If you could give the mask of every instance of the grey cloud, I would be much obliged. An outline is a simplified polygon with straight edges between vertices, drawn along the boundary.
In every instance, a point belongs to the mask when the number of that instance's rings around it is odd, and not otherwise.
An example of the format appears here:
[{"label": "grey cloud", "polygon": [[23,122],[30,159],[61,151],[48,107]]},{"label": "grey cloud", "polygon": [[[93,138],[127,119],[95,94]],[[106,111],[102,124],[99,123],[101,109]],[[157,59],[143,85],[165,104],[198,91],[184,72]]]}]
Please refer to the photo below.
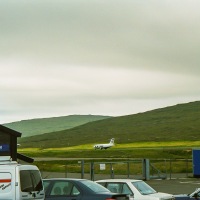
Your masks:
[{"label": "grey cloud", "polygon": [[0,40],[4,47],[1,54],[5,56],[18,56],[24,58],[43,61],[46,65],[62,63],[74,64],[97,65],[118,66],[138,68],[148,68],[173,71],[191,73],[191,67],[195,73],[200,73],[200,59],[198,55],[200,39],[199,41],[200,28],[197,23],[200,19],[200,15],[197,8],[200,3],[197,1],[187,2],[189,1],[178,1],[174,2],[166,1],[150,1],[146,2],[136,1],[83,1],[22,1],[9,3],[5,3],[1,8],[2,28],[3,36]]},{"label": "grey cloud", "polygon": [[49,114],[54,115],[90,112],[98,114],[99,110],[104,114],[132,113],[178,101],[198,99],[200,93],[199,89],[200,59],[199,55],[200,47],[200,28],[198,24],[200,17],[199,7],[200,1],[190,0],[161,1],[157,0],[142,1],[122,0],[73,0],[21,0],[15,1],[1,0],[0,5],[0,43],[1,47],[0,52],[0,102],[9,111],[13,109],[13,113],[26,113],[26,118],[31,112],[35,116],[45,116]]}]

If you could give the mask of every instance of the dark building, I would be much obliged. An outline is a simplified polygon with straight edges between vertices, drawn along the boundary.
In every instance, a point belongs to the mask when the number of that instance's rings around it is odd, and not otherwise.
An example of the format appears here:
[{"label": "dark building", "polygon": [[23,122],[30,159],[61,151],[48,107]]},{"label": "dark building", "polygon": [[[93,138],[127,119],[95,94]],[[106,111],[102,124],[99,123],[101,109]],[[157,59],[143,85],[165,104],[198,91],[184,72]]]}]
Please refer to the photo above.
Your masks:
[{"label": "dark building", "polygon": [[20,138],[22,134],[21,133],[6,127],[2,125],[0,125],[0,156],[8,157],[9,159],[9,156],[12,161],[17,161],[17,159],[24,160],[22,161],[28,162],[30,163],[34,161],[33,159],[18,153],[17,152],[17,139],[19,136]]}]

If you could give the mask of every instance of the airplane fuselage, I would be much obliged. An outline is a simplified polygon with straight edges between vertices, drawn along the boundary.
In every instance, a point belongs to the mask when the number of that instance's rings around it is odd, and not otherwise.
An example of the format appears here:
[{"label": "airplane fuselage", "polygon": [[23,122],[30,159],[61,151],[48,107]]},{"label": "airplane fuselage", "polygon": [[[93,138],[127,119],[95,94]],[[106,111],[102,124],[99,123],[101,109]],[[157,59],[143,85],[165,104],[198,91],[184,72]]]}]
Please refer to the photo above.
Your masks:
[{"label": "airplane fuselage", "polygon": [[111,143],[103,144],[98,144],[94,145],[94,149],[102,149],[100,150],[104,149],[107,149],[113,146],[114,146],[114,138],[112,138],[110,142]]}]

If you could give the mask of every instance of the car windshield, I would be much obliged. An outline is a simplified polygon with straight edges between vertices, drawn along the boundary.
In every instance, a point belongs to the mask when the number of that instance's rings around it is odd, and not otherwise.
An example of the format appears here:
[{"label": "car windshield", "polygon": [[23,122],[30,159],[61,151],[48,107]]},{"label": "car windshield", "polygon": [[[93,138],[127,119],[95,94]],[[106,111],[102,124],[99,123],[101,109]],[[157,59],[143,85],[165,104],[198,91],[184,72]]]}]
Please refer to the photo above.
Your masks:
[{"label": "car windshield", "polygon": [[93,191],[93,192],[98,193],[104,192],[108,192],[110,191],[101,185],[92,181],[88,180],[83,180],[82,183]]},{"label": "car windshield", "polygon": [[143,181],[138,181],[136,182],[132,182],[132,183],[135,187],[141,194],[146,195],[156,193],[156,191]]}]

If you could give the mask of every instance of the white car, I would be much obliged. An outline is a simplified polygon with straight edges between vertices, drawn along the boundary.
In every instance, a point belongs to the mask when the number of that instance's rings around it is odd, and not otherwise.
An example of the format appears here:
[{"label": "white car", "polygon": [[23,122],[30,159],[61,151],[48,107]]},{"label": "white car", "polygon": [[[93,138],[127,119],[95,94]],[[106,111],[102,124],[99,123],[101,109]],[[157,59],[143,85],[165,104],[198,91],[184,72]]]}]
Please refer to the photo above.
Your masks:
[{"label": "white car", "polygon": [[148,184],[141,180],[129,179],[104,179],[106,180],[101,180],[95,181],[105,187],[111,191],[115,193],[119,193],[126,194],[130,195],[130,200],[175,200],[175,198],[174,196],[170,194],[157,192],[151,187]]}]

